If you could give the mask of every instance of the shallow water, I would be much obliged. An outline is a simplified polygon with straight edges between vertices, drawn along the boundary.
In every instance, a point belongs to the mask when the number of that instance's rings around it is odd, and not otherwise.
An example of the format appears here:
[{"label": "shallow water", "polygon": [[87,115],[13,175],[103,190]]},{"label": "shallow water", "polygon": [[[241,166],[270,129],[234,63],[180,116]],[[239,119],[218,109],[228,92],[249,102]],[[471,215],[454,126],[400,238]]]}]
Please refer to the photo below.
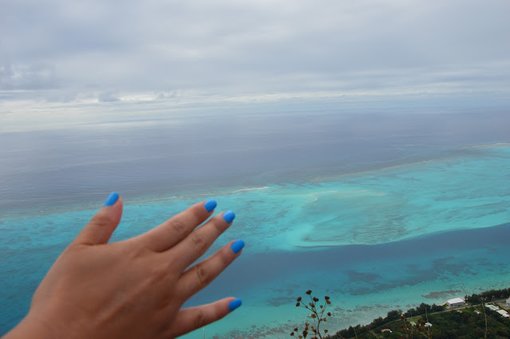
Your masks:
[{"label": "shallow water", "polygon": [[[308,144],[289,134],[285,139],[277,125],[270,132],[260,118],[250,128],[252,141],[236,135],[230,141],[242,140],[259,148],[239,145],[239,150],[220,152],[221,148],[202,159],[181,159],[184,163],[171,170],[178,178],[165,178],[168,162],[183,156],[178,148],[168,150],[169,159],[148,157],[146,144],[170,145],[175,135],[168,139],[160,129],[153,130],[154,139],[142,144],[147,131],[118,131],[97,134],[106,138],[113,133],[113,144],[104,143],[97,137],[86,141],[78,133],[60,132],[70,142],[59,146],[49,139],[46,141],[60,151],[50,154],[51,161],[42,156],[37,158],[38,143],[33,143],[21,134],[3,135],[1,138],[23,140],[18,146],[35,157],[28,160],[17,153],[3,150],[2,157],[13,161],[0,169],[4,183],[23,183],[14,193],[12,186],[4,187],[0,206],[3,214],[0,220],[0,299],[7,305],[0,310],[0,334],[14,325],[28,309],[31,294],[51,263],[97,208],[93,203],[101,188],[127,185],[123,221],[113,239],[122,239],[144,231],[196,200],[215,197],[219,203],[219,210],[232,208],[239,216],[229,231],[219,239],[215,247],[237,237],[246,240],[247,246],[242,256],[214,283],[195,297],[189,304],[208,302],[230,294],[243,298],[243,307],[228,318],[189,335],[189,337],[285,337],[291,327],[305,318],[301,309],[295,309],[294,300],[309,287],[318,294],[332,297],[335,320],[330,323],[331,329],[371,320],[393,308],[405,309],[421,302],[439,302],[488,288],[507,287],[510,282],[510,145],[504,143],[507,129],[487,128],[472,136],[469,128],[459,129],[453,136],[435,129],[446,120],[433,123],[420,115],[418,122],[407,122],[404,127],[392,125],[389,118],[384,128],[368,134],[372,137],[359,141],[361,135],[367,135],[361,124],[327,115],[326,122],[298,121],[293,126],[294,131],[313,137]],[[229,171],[238,174],[226,182],[223,177],[221,161],[227,162],[232,153],[240,156],[244,146],[253,166],[234,163]],[[221,159],[208,173],[184,171],[190,160],[200,165],[214,157]],[[335,129],[356,126],[360,130],[348,137],[336,138]],[[68,164],[77,147],[83,151],[83,160],[77,163]],[[212,182],[197,188],[191,184],[195,179],[203,183],[207,176]],[[430,122],[429,129],[423,128],[421,141],[416,135],[425,120]],[[186,147],[194,149],[207,140],[194,141]],[[128,146],[139,137],[139,152]],[[118,151],[110,162],[105,158],[113,150]],[[139,172],[149,164],[149,175]],[[345,159],[352,159],[348,165],[341,166]],[[269,146],[280,140],[276,150]],[[123,168],[128,160],[134,167]],[[63,198],[62,192],[75,192]],[[304,170],[296,172],[296,165]]]}]

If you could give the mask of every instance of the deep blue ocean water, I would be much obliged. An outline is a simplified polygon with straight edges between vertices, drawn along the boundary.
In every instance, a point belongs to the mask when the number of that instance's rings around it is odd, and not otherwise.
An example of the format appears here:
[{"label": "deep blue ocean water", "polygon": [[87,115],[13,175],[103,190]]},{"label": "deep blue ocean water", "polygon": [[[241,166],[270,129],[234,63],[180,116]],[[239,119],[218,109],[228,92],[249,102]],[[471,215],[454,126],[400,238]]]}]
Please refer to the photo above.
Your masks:
[{"label": "deep blue ocean water", "polygon": [[232,209],[239,215],[234,225],[218,242],[217,247],[230,239],[242,238],[248,243],[243,256],[214,283],[190,302],[195,305],[228,295],[241,297],[244,303],[242,308],[223,321],[193,333],[188,337],[286,337],[289,328],[304,318],[302,310],[295,308],[293,300],[309,288],[332,297],[335,317],[331,330],[369,320],[394,308],[407,308],[423,302],[432,303],[490,288],[507,287],[510,283],[510,208],[510,115],[503,111],[442,113],[374,112],[363,114],[325,110],[315,112],[291,111],[265,112],[225,116],[199,112],[188,117],[147,118],[143,124],[118,122],[85,124],[65,129],[48,129],[0,133],[0,298],[5,306],[0,311],[0,333],[4,333],[19,321],[28,308],[31,294],[57,255],[75,235],[110,191],[120,191],[126,201],[123,221],[114,239],[124,238],[143,232],[194,201],[210,198],[218,199],[220,209]]}]

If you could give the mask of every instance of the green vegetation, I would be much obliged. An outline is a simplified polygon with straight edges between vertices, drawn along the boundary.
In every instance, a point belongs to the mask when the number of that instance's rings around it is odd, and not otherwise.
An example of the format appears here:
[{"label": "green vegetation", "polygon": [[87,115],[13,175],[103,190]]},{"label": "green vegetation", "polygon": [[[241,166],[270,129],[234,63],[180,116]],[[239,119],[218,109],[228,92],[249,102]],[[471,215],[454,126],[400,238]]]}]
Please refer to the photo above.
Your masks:
[{"label": "green vegetation", "polygon": [[[408,319],[404,317],[377,327],[358,326],[340,331],[329,338],[436,338],[440,339],[463,338],[467,339],[470,338],[476,339],[485,337],[485,326],[484,315],[481,310],[481,306],[471,306],[460,310],[441,312],[428,315],[428,322],[433,325],[430,327],[425,327],[426,322],[425,315]],[[495,312],[487,310],[487,338],[510,338],[510,320],[502,317]]]},{"label": "green vegetation", "polygon": [[510,338],[510,319],[502,317],[499,313],[485,308],[485,302],[491,301],[502,304],[510,295],[510,288],[499,290],[492,290],[464,297],[468,305],[460,308],[448,309],[444,306],[422,304],[416,308],[411,309],[403,313],[399,310],[390,311],[385,318],[377,318],[369,324],[363,326],[359,325],[342,330],[329,337],[332,338],[439,338],[466,338]]},{"label": "green vegetation", "polygon": [[[510,288],[499,290],[492,290],[477,294],[470,295],[465,297],[467,304],[461,307],[449,309],[444,306],[436,305],[430,305],[423,303],[417,307],[403,312],[399,310],[393,310],[387,313],[386,317],[380,317],[373,320],[370,324],[351,326],[327,337],[332,339],[349,338],[355,338],[359,339],[366,338],[436,338],[440,339],[461,338],[469,339],[488,338],[510,338],[510,319],[486,307],[486,303],[490,302],[494,305],[505,308],[510,312],[510,308],[505,305],[505,299],[510,296]],[[326,338],[326,336],[321,336],[314,332],[311,338]],[[296,328],[292,335],[298,336]],[[302,299],[298,297],[298,308]],[[299,337],[304,338],[303,333],[299,333]],[[311,325],[307,323],[306,328],[310,328]]]},{"label": "green vegetation", "polygon": [[430,338],[431,328],[426,326],[428,315],[433,312],[444,312],[445,306],[431,305],[422,303],[419,307],[411,309],[404,313],[399,310],[393,310],[387,313],[385,318],[380,317],[374,320],[369,324],[364,326],[358,325],[340,331],[329,338],[423,338]]},{"label": "green vegetation", "polygon": [[495,290],[491,290],[483,292],[479,294],[473,294],[470,296],[466,296],[466,302],[467,302],[471,304],[479,304],[483,302],[481,301],[489,302],[493,300],[500,299],[505,299],[509,297],[510,295],[510,288],[506,288],[508,289]]}]

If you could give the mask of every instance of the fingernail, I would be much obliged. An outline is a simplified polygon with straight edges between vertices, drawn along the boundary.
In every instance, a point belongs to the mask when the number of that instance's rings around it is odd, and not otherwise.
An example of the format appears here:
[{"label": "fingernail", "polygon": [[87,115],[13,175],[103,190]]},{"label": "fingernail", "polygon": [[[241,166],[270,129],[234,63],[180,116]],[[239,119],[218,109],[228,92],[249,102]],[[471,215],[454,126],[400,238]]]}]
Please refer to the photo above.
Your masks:
[{"label": "fingernail", "polygon": [[225,221],[226,222],[230,224],[231,223],[232,223],[235,218],[235,213],[231,211],[226,211],[228,212],[224,213],[223,218]]},{"label": "fingernail", "polygon": [[211,199],[211,200],[206,201],[204,205],[204,206],[208,213],[209,212],[213,211],[216,207],[217,206],[217,202],[216,201]]},{"label": "fingernail", "polygon": [[242,303],[241,299],[235,299],[229,303],[228,307],[230,311],[231,312],[238,308],[242,305]]},{"label": "fingernail", "polygon": [[236,254],[244,248],[245,244],[246,243],[242,240],[237,240],[231,244],[231,248],[234,253]]},{"label": "fingernail", "polygon": [[112,206],[117,202],[119,198],[119,194],[115,192],[111,192],[105,201],[103,205],[106,206]]}]

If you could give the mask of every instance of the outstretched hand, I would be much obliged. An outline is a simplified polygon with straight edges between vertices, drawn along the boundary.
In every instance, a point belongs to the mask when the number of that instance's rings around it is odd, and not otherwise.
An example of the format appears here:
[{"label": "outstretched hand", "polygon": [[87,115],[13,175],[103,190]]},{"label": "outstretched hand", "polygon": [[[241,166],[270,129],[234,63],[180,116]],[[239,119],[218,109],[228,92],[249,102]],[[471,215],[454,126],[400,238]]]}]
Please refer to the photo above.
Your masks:
[{"label": "outstretched hand", "polygon": [[183,303],[210,283],[239,255],[245,243],[241,240],[231,242],[202,262],[193,264],[230,225],[236,216],[230,211],[210,218],[216,206],[216,202],[212,200],[195,204],[146,233],[124,241],[107,243],[120,221],[122,212],[122,200],[117,193],[112,193],[98,212],[56,261],[36,291],[28,315],[6,338],[141,338],[172,338],[191,331],[222,318],[241,305],[241,301],[232,297],[222,299],[210,304],[188,308],[182,308]]}]

